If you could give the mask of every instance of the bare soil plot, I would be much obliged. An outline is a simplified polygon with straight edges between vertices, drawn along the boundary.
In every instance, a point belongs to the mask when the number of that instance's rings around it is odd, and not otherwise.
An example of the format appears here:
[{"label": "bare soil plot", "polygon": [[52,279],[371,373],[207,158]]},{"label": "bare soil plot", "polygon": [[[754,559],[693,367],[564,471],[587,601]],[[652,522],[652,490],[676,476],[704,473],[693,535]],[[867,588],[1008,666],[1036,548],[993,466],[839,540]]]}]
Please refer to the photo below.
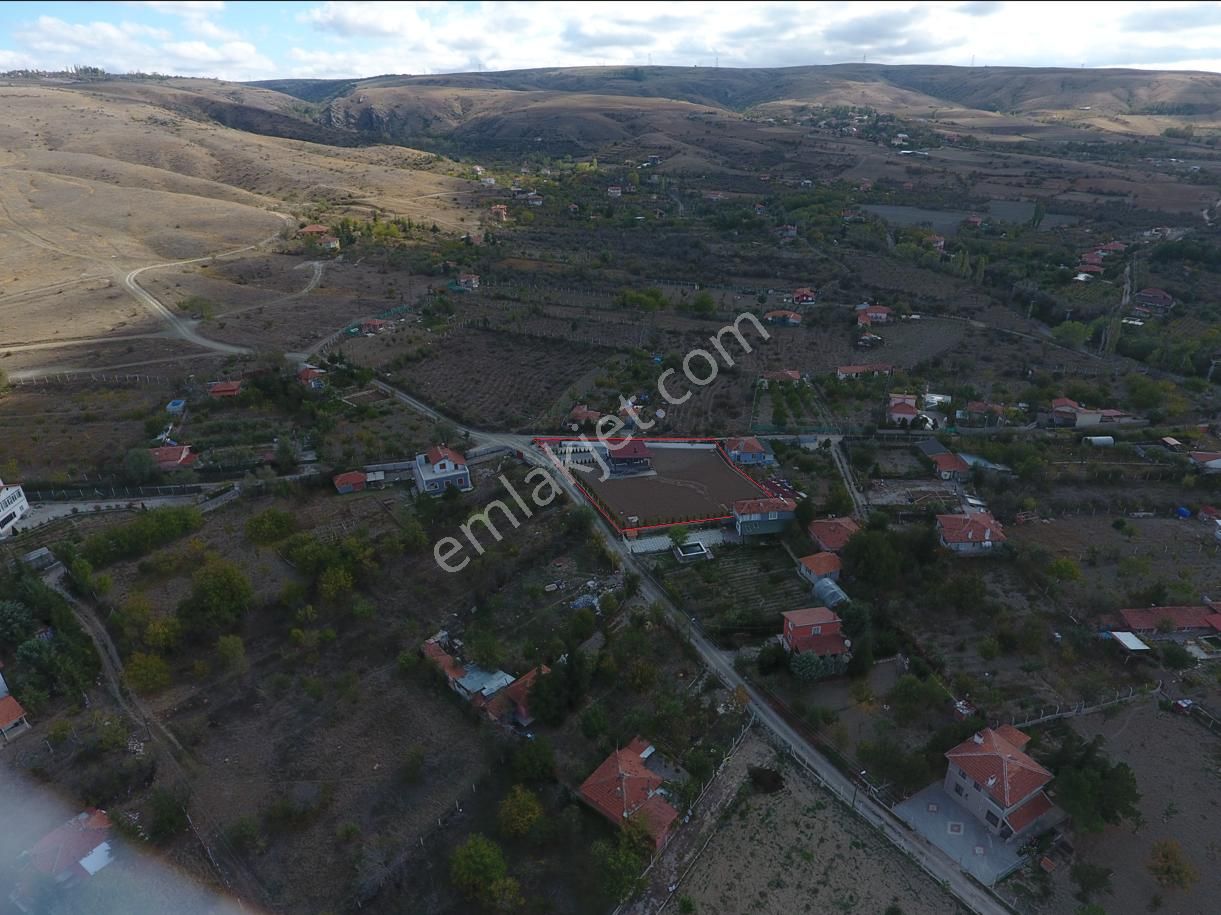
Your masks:
[{"label": "bare soil plot", "polygon": [[766,497],[767,493],[731,466],[718,449],[652,448],[651,452],[654,474],[600,481],[596,472],[578,480],[608,508],[612,520],[620,529],[728,516],[734,502],[743,499]]},{"label": "bare soil plot", "polygon": [[400,369],[396,377],[405,388],[456,419],[499,428],[529,429],[558,404],[570,387],[590,366],[604,361],[610,352],[594,344],[560,344],[466,328],[459,329],[436,341],[423,356]]},{"label": "bare soil plot", "polygon": [[779,912],[846,912],[879,913],[894,904],[907,915],[941,915],[963,911],[954,898],[836,799],[793,765],[781,765],[785,781],[783,789],[772,795],[754,794],[746,783],[735,807],[680,885],[677,899],[664,911],[677,913],[682,896],[688,897],[701,915],[768,915]]},{"label": "bare soil plot", "polygon": [[[1221,889],[1221,831],[1218,827],[1217,809],[1221,802],[1221,741],[1202,726],[1185,717],[1160,710],[1151,699],[1124,706],[1111,717],[1097,714],[1071,719],[1070,726],[1088,741],[1096,735],[1104,736],[1103,750],[1112,761],[1126,763],[1133,769],[1142,798],[1138,805],[1143,822],[1140,826],[1109,827],[1098,836],[1075,835],[1076,859],[1112,869],[1112,892],[1096,899],[1109,914],[1136,915],[1149,911],[1154,894],[1162,895],[1167,911],[1186,913],[1213,912]],[[1188,891],[1160,889],[1145,868],[1153,842],[1163,839],[1177,839],[1201,879]],[[1080,904],[1070,896],[1075,887],[1065,866],[1053,875],[1054,898],[1040,910],[1061,915],[1076,912]]]}]

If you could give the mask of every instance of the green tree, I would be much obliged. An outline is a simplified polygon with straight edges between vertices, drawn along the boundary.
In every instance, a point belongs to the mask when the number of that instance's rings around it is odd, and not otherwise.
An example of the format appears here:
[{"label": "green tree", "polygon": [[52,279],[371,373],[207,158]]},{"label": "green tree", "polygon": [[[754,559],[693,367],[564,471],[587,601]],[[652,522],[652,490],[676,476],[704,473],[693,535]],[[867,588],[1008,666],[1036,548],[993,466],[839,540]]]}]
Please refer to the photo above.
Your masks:
[{"label": "green tree", "polygon": [[296,517],[292,513],[274,508],[270,508],[248,519],[245,529],[247,538],[253,543],[266,545],[278,542],[293,534],[297,529]]},{"label": "green tree", "polygon": [[521,781],[549,781],[554,777],[556,767],[554,751],[549,741],[545,738],[536,738],[520,743],[512,755],[510,768],[515,778]]},{"label": "green tree", "polygon": [[1115,825],[1126,819],[1135,819],[1140,814],[1137,807],[1140,797],[1133,771],[1124,763],[1111,764],[1101,752],[1101,738],[1097,737],[1088,743],[1070,732],[1049,760],[1049,766],[1055,774],[1057,803],[1073,817],[1076,828],[1083,832],[1099,832],[1107,825]]},{"label": "green tree", "polygon": [[243,639],[237,633],[220,636],[216,644],[216,650],[226,668],[233,671],[242,672],[246,670],[247,664],[246,652]]},{"label": "green tree", "polygon": [[233,627],[250,607],[255,595],[249,581],[236,565],[225,560],[213,558],[193,575],[191,593],[180,606],[179,615],[189,633],[201,636],[211,636]]},{"label": "green tree", "polygon": [[154,790],[151,798],[152,810],[148,828],[149,838],[157,844],[162,844],[183,831],[188,824],[185,803],[178,795],[167,789],[158,787]]},{"label": "green tree", "polygon": [[123,463],[123,476],[126,481],[133,484],[144,484],[153,478],[157,471],[157,466],[149,450],[145,448],[132,448],[126,452]]},{"label": "green tree", "polygon": [[897,584],[901,569],[901,558],[895,548],[894,541],[889,532],[877,530],[865,530],[854,535],[845,546],[842,554],[845,566],[855,578],[868,582],[881,589],[892,588]]},{"label": "green tree", "polygon": [[672,543],[675,547],[679,547],[686,543],[690,536],[690,529],[685,525],[676,525],[668,529],[667,534]]},{"label": "green tree", "polygon": [[0,600],[0,646],[15,647],[28,639],[34,633],[34,620],[30,611],[24,604],[10,600]]},{"label": "green tree", "polygon": [[1074,582],[1081,580],[1082,574],[1079,565],[1074,561],[1066,557],[1058,557],[1049,563],[1048,572],[1053,579],[1060,582]]},{"label": "green tree", "polygon": [[693,297],[690,307],[692,312],[699,315],[710,315],[714,313],[716,308],[714,298],[706,291],[700,291]]},{"label": "green tree", "polygon": [[352,591],[355,585],[353,577],[350,571],[342,565],[332,565],[324,569],[319,576],[318,581],[319,594],[324,600],[333,602]]},{"label": "green tree", "polygon": [[1186,856],[1179,842],[1173,839],[1154,841],[1147,868],[1160,886],[1173,889],[1189,889],[1199,878],[1199,874]]},{"label": "green tree", "polygon": [[508,838],[516,838],[526,835],[543,814],[542,804],[534,793],[522,786],[518,785],[513,787],[499,805],[497,821],[500,832]]},{"label": "green tree", "polygon": [[509,889],[502,881],[509,880],[507,864],[503,852],[497,844],[483,835],[474,834],[455,849],[450,858],[450,876],[453,883],[467,898],[492,907],[498,904],[502,905]]},{"label": "green tree", "polygon": [[1089,338],[1089,327],[1081,322],[1071,321],[1066,321],[1052,329],[1052,336],[1055,341],[1063,346],[1074,349],[1080,349]]},{"label": "green tree", "polygon": [[158,692],[168,687],[171,681],[170,669],[165,660],[157,655],[138,652],[132,654],[125,665],[124,678],[129,687],[139,693],[148,694]]},{"label": "green tree", "polygon": [[504,661],[505,653],[504,645],[491,629],[482,627],[469,633],[466,642],[466,648],[472,660],[478,665],[489,670],[497,668]]},{"label": "green tree", "polygon": [[1111,892],[1111,868],[1080,861],[1073,864],[1069,874],[1078,888],[1077,897],[1082,902],[1088,903],[1094,895]]},{"label": "green tree", "polygon": [[594,870],[598,877],[598,888],[608,901],[619,902],[631,895],[638,887],[642,871],[648,859],[649,839],[638,819],[628,820],[615,842],[600,840],[594,843],[591,850],[594,861]]}]

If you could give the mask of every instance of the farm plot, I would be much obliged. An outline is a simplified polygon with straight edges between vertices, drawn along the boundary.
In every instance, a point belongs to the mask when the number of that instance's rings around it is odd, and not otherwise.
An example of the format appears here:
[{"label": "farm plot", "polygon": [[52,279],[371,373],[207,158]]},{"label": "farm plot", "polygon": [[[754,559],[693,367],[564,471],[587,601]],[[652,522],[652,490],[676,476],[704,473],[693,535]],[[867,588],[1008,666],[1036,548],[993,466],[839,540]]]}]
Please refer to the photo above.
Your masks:
[{"label": "farm plot", "polygon": [[[1103,750],[1112,761],[1125,763],[1133,769],[1141,796],[1138,806],[1142,822],[1138,828],[1110,827],[1098,835],[1077,835],[1075,843],[1078,860],[1110,869],[1111,891],[1095,899],[1109,914],[1138,915],[1156,908],[1154,898],[1165,897],[1168,911],[1202,913],[1216,910],[1216,899],[1221,890],[1221,846],[1214,812],[1221,799],[1217,770],[1221,755],[1221,742],[1205,728],[1189,719],[1159,710],[1152,699],[1125,706],[1113,716],[1091,715],[1071,720],[1071,727],[1087,740],[1099,735],[1104,738]],[[1169,890],[1158,887],[1146,868],[1153,842],[1164,839],[1177,839],[1200,878],[1189,890]],[[1052,877],[1055,896],[1041,911],[1062,915],[1078,912],[1080,904],[1074,897],[1069,868],[1063,866]]]},{"label": "farm plot", "polygon": [[[664,912],[694,911],[707,915],[786,912],[882,912],[892,905],[907,915],[944,915],[964,912],[951,895],[800,769],[783,765],[784,787],[772,795],[755,794],[745,785],[734,808],[679,887],[675,900]],[[695,908],[683,908],[684,896]]]},{"label": "farm plot", "polygon": [[607,360],[611,351],[595,345],[549,343],[525,337],[462,328],[437,341],[424,354],[403,366],[395,376],[401,385],[456,419],[499,428],[526,429],[535,425],[562,400],[570,407],[565,393],[592,366]]},{"label": "farm plot", "polygon": [[581,481],[601,511],[621,530],[656,525],[670,525],[704,519],[723,518],[731,514],[733,502],[743,499],[767,497],[767,493],[729,464],[718,449],[651,448],[653,474],[600,481],[594,473]]},{"label": "farm plot", "polygon": [[705,629],[717,635],[748,631],[752,636],[780,632],[780,613],[811,604],[810,587],[796,574],[792,557],[781,547],[739,547],[719,546],[712,561],[680,566],[668,556],[658,564],[667,571],[664,583],[678,593],[680,603],[686,610],[700,618]]}]

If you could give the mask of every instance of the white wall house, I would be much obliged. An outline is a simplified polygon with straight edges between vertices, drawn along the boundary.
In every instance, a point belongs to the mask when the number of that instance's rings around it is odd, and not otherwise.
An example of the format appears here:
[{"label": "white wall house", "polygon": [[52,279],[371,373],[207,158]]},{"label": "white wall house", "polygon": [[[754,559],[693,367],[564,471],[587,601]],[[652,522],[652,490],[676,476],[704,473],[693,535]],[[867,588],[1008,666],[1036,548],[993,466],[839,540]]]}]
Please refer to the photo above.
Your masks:
[{"label": "white wall house", "polygon": [[11,535],[15,527],[31,510],[23,490],[21,486],[16,484],[5,484],[0,479],[0,540]]}]

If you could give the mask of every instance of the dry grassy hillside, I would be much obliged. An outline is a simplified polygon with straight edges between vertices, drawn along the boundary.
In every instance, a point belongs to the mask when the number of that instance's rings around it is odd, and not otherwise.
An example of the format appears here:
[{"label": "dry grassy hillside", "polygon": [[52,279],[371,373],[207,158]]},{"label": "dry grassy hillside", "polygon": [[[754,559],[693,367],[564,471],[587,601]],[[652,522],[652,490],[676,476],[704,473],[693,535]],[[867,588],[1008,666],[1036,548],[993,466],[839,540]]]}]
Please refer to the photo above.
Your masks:
[{"label": "dry grassy hillside", "polygon": [[[403,147],[344,148],[248,133],[173,111],[186,83],[202,83],[209,92],[229,91],[210,81],[173,81],[176,85],[120,83],[76,87],[27,84],[0,87],[0,240],[0,350],[7,373],[35,366],[70,366],[90,337],[165,334],[163,321],[122,286],[128,271],[154,264],[205,257],[267,241],[315,204],[371,206],[460,229],[464,197],[471,187],[436,170],[434,156]],[[236,87],[246,104],[297,104],[288,96]],[[80,341],[60,349],[63,340]]]}]

